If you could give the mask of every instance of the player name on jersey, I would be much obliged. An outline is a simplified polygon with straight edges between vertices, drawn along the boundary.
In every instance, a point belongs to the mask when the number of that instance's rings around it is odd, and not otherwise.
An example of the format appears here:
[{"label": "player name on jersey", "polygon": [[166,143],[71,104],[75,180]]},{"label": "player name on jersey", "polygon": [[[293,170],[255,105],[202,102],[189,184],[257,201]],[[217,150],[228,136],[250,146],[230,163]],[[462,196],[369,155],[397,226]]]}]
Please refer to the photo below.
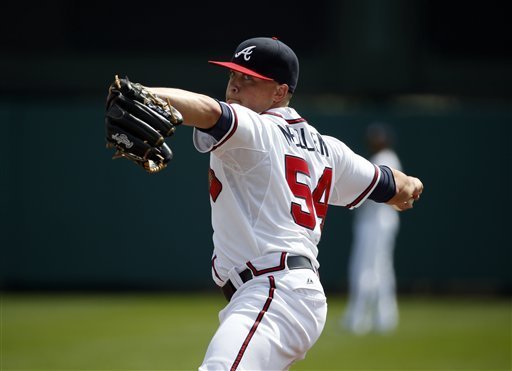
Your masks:
[{"label": "player name on jersey", "polygon": [[288,126],[284,126],[278,125],[279,128],[289,144],[293,144],[297,147],[310,151],[315,151],[319,153],[324,156],[329,157],[328,149],[322,137],[319,133],[312,133],[304,128],[296,128]]}]

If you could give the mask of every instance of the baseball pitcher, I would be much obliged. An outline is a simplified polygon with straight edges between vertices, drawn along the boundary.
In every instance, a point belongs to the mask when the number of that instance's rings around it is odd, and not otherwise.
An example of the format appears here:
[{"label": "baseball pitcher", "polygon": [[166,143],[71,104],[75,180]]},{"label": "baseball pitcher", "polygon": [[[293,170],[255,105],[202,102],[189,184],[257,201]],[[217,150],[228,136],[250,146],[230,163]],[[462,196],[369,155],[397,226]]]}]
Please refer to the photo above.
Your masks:
[{"label": "baseball pitcher", "polygon": [[[355,153],[340,140],[320,133],[289,104],[297,87],[300,63],[290,47],[275,38],[257,37],[239,43],[230,61],[209,61],[213,64],[230,70],[225,99],[221,101],[208,96],[176,88],[150,88],[121,79],[110,89],[106,118],[107,144],[117,150],[116,157],[126,157],[151,172],[160,171],[171,158],[172,153],[165,140],[178,124],[193,126],[193,143],[197,150],[210,156],[209,178],[213,233],[213,252],[211,256],[212,278],[221,289],[229,303],[219,314],[220,324],[206,351],[200,370],[286,370],[295,362],[303,358],[319,337],[326,321],[327,307],[325,294],[318,274],[318,245],[330,204],[354,209],[369,198],[402,210],[410,209],[423,191],[421,180],[385,166],[377,166]],[[130,106],[120,101],[120,97],[134,97],[144,109],[160,108],[158,114],[141,116]],[[143,130],[130,127],[145,123]]]}]

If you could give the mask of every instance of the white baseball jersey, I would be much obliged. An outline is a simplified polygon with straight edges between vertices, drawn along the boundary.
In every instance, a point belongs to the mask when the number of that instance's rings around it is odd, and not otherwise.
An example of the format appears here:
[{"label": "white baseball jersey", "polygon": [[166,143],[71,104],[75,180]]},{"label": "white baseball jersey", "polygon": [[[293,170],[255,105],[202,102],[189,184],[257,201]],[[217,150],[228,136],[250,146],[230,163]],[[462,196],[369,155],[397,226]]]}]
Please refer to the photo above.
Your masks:
[{"label": "white baseball jersey", "polygon": [[356,154],[342,142],[333,137],[322,135],[292,108],[276,108],[260,114],[237,104],[226,105],[232,112],[232,121],[226,134],[219,140],[202,131],[194,129],[194,144],[199,152],[210,152],[210,188],[214,249],[212,261],[212,276],[217,285],[223,286],[227,279],[229,270],[235,267],[244,267],[245,263],[273,252],[284,252],[309,257],[315,266],[319,268],[317,245],[320,239],[328,204],[343,206],[350,208],[358,207],[374,189],[380,177],[380,169],[364,158]]}]

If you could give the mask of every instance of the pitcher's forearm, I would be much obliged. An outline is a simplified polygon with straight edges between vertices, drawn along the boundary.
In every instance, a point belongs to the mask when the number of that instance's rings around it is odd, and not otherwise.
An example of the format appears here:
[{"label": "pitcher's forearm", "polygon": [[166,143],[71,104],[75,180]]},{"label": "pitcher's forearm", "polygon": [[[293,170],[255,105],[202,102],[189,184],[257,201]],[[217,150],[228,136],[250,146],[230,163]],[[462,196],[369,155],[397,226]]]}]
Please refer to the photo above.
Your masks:
[{"label": "pitcher's forearm", "polygon": [[214,99],[208,96],[180,89],[170,88],[148,87],[149,90],[164,100],[168,99],[175,108],[183,115],[184,121],[184,125],[193,126],[205,129],[212,127],[218,120],[221,114],[221,109],[219,103]]}]

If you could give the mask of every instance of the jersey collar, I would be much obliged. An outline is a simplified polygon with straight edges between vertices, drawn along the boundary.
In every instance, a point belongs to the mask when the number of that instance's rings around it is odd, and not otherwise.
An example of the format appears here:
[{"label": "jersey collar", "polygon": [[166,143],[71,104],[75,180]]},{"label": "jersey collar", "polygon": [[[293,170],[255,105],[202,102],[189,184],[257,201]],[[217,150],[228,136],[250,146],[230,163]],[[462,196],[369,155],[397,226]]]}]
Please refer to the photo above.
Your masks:
[{"label": "jersey collar", "polygon": [[285,120],[287,123],[292,124],[303,122],[307,121],[299,115],[296,111],[296,110],[290,107],[277,107],[279,108],[275,108],[262,112],[261,115],[271,115],[279,117]]}]

